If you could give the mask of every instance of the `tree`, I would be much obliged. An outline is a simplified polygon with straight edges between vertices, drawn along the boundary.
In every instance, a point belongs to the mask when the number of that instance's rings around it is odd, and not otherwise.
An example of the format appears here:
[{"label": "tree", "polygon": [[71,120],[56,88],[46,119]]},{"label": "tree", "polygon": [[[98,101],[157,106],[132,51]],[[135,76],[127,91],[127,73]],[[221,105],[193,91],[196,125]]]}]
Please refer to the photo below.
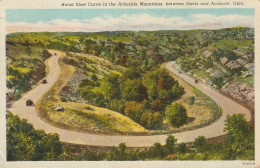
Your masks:
[{"label": "tree", "polygon": [[181,153],[185,153],[189,150],[188,149],[185,143],[181,143],[178,147],[178,151]]},{"label": "tree", "polygon": [[101,80],[100,89],[100,90],[103,94],[106,101],[107,100],[120,99],[121,95],[120,89],[120,76],[116,73],[113,72],[106,76]]},{"label": "tree", "polygon": [[236,159],[237,155],[242,153],[246,148],[251,146],[254,145],[254,131],[250,129],[249,123],[247,121],[244,114],[234,114],[231,116],[227,116],[224,131],[228,132],[227,133],[227,146],[229,147],[227,151],[228,155],[228,159]]},{"label": "tree", "polygon": [[42,57],[45,59],[49,58],[51,55],[47,50],[43,50],[42,53]]},{"label": "tree", "polygon": [[163,118],[162,114],[158,113],[160,112],[152,113],[151,111],[147,111],[143,113],[141,117],[140,124],[146,128],[151,129],[157,129],[161,127],[163,122]]},{"label": "tree", "polygon": [[164,105],[170,104],[170,102],[174,99],[171,99],[170,92],[165,90],[160,90],[158,94],[158,98],[163,102],[164,102]]},{"label": "tree", "polygon": [[143,113],[140,120],[140,124],[146,128],[148,128],[148,130],[151,126],[151,124],[152,112],[148,111],[147,111]]},{"label": "tree", "polygon": [[160,99],[157,99],[153,101],[151,105],[151,109],[155,111],[159,111],[163,110],[164,107]]},{"label": "tree", "polygon": [[118,147],[113,146],[111,149],[111,151],[110,151],[108,159],[111,160],[126,160],[127,156],[126,150],[126,146],[125,143],[120,143]]},{"label": "tree", "polygon": [[159,143],[155,143],[154,146],[151,147],[148,152],[148,155],[151,155],[149,156],[153,158],[157,158],[161,159],[165,157],[165,152],[163,146]]},{"label": "tree", "polygon": [[46,134],[43,130],[35,130],[32,125],[27,123],[27,120],[23,119],[21,120],[18,116],[14,116],[9,111],[7,114],[7,161],[21,160],[19,161],[26,160],[58,160],[60,154],[62,150],[62,145],[59,140],[59,135],[55,133]]},{"label": "tree", "polygon": [[125,113],[125,101],[123,99],[119,100],[114,99],[116,100],[112,100],[108,103],[107,107],[112,110],[115,111],[119,112],[123,114]]},{"label": "tree", "polygon": [[207,141],[205,137],[204,136],[200,136],[196,138],[194,142],[194,147],[200,152],[204,152],[207,146]]},{"label": "tree", "polygon": [[163,124],[163,115],[161,113],[157,112],[155,112],[152,117],[152,129],[157,129],[161,128],[161,127]]},{"label": "tree", "polygon": [[132,80],[127,80],[124,82],[122,82],[122,95],[128,100],[134,100],[140,102],[147,98],[148,95],[146,89],[142,83],[143,82],[139,79],[136,79]]},{"label": "tree", "polygon": [[134,101],[129,101],[131,102],[127,102],[125,106],[125,112],[126,116],[127,116],[133,120],[137,122],[139,122],[142,115],[142,104]]},{"label": "tree", "polygon": [[187,112],[184,106],[180,104],[176,103],[172,103],[174,104],[169,105],[166,109],[165,113],[166,117],[170,123],[174,126],[179,127],[186,123],[187,117],[188,119],[187,114]]},{"label": "tree", "polygon": [[180,84],[174,84],[171,89],[170,91],[171,95],[171,98],[175,100],[179,98],[180,97],[182,97],[180,96],[184,94],[184,89],[180,86],[178,85]]},{"label": "tree", "polygon": [[166,145],[165,143],[166,150],[168,153],[169,154],[173,154],[175,151],[177,140],[174,136],[170,135],[169,134],[166,140]]}]

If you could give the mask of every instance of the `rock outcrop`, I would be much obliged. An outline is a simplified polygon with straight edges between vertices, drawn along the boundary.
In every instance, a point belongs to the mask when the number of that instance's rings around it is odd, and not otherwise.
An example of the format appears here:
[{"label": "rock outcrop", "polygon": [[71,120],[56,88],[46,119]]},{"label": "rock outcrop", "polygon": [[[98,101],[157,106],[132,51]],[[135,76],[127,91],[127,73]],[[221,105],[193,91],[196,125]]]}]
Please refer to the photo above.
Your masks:
[{"label": "rock outcrop", "polygon": [[228,83],[223,86],[221,90],[223,92],[244,103],[248,104],[253,107],[254,103],[254,88],[253,88],[247,84],[238,82],[233,82],[235,83]]}]

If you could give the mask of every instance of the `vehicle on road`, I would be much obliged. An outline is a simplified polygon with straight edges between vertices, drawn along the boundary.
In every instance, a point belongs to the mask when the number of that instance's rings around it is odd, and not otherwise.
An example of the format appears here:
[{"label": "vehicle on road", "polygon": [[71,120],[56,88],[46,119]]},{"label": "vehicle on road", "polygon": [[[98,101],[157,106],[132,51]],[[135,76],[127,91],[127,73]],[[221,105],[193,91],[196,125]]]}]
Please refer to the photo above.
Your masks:
[{"label": "vehicle on road", "polygon": [[32,106],[34,104],[32,100],[30,99],[29,98],[26,102],[26,106]]},{"label": "vehicle on road", "polygon": [[47,80],[45,78],[42,82],[42,84],[46,84],[47,82]]}]

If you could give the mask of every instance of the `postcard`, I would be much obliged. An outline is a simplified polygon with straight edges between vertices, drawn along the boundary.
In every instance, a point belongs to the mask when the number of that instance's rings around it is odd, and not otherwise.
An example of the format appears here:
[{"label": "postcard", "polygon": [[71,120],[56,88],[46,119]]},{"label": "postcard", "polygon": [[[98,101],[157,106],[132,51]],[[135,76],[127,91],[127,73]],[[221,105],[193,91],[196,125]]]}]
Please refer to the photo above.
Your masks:
[{"label": "postcard", "polygon": [[165,0],[150,1],[146,0],[131,1],[121,0],[102,1],[84,0],[32,1],[0,0],[1,72],[0,161],[0,168],[25,167],[130,167],[228,167],[232,168],[245,167],[252,168],[260,166],[259,157],[259,129],[258,122],[259,100],[258,96],[259,80],[259,17],[260,1],[254,0],[225,1],[189,0],[185,1]]}]

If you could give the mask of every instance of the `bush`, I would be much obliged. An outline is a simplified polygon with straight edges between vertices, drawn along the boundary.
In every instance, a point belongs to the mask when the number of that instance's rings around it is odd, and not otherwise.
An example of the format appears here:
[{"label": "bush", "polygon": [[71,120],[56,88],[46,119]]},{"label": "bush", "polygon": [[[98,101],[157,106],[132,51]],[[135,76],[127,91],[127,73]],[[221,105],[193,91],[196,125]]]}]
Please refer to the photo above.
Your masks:
[{"label": "bush", "polygon": [[167,151],[168,151],[168,154],[173,154],[175,151],[177,140],[174,136],[170,135],[167,136],[169,137],[167,137],[165,146]]},{"label": "bush", "polygon": [[161,127],[163,122],[163,118],[162,114],[158,113],[160,112],[153,113],[149,111],[147,111],[143,113],[140,121],[140,124],[146,128],[151,129],[157,129]]},{"label": "bush", "polygon": [[30,161],[37,160],[58,160],[59,155],[61,154],[62,146],[59,140],[59,135],[55,133],[51,133],[47,134],[42,130],[36,130],[24,119],[21,120],[18,116],[12,114],[12,113],[8,112],[7,115],[7,161],[21,161],[26,160]]},{"label": "bush", "polygon": [[167,107],[165,113],[166,117],[173,126],[179,127],[186,123],[187,117],[188,119],[187,115],[187,112],[185,108],[185,107],[180,104],[176,103],[173,103],[173,104]]},{"label": "bush", "polygon": [[207,146],[207,142],[205,137],[204,136],[200,136],[196,138],[194,142],[194,147],[200,152],[206,151],[205,150]]},{"label": "bush", "polygon": [[193,105],[195,102],[195,98],[196,97],[192,96],[188,98],[187,98],[186,102],[187,101],[189,105]]},{"label": "bush", "polygon": [[123,100],[115,100],[117,99],[110,101],[108,105],[108,108],[115,111],[119,112],[123,114],[125,113],[125,101]]},{"label": "bush", "polygon": [[164,107],[160,99],[157,99],[153,101],[151,105],[152,110],[157,111],[159,111],[163,110]]},{"label": "bush", "polygon": [[126,116],[127,116],[133,120],[139,123],[140,119],[142,115],[142,104],[134,101],[129,101],[131,102],[127,102],[125,106],[125,112]]}]

